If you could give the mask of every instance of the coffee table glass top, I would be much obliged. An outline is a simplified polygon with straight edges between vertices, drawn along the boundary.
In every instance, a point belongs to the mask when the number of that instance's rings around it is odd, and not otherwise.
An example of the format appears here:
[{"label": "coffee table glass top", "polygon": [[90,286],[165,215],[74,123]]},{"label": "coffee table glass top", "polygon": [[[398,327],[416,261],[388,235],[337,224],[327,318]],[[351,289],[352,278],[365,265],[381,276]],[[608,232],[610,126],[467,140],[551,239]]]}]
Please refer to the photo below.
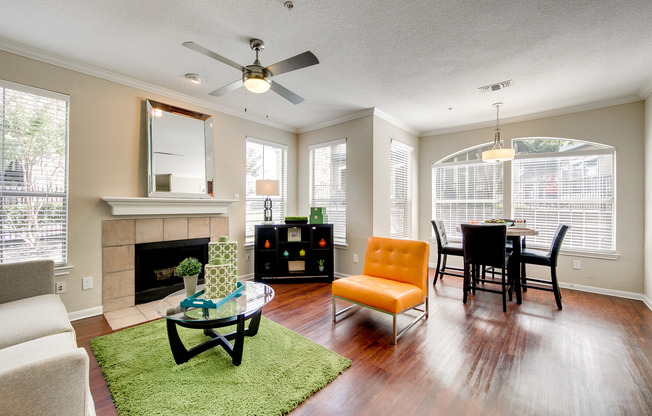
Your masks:
[{"label": "coffee table glass top", "polygon": [[[265,284],[247,281],[249,282],[244,282],[245,287],[240,293],[217,308],[198,308],[192,307],[188,308],[180,306],[181,301],[186,298],[185,289],[172,293],[157,303],[157,311],[160,316],[173,320],[181,322],[202,322],[215,321],[225,319],[230,319],[235,316],[243,314],[247,316],[252,314],[259,310],[273,299],[275,293],[271,287]],[[199,285],[197,288],[198,292],[204,289],[204,285]],[[200,300],[203,296],[198,297]]]}]

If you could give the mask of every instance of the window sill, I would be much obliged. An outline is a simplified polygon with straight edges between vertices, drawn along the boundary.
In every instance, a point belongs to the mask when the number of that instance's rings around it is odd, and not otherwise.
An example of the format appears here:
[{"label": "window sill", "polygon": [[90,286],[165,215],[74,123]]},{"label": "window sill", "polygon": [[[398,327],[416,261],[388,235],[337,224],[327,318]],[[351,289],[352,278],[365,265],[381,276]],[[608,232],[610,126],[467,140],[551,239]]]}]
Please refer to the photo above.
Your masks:
[{"label": "window sill", "polygon": [[62,265],[58,266],[55,266],[55,276],[63,276],[68,275],[73,268],[73,266],[69,265]]}]

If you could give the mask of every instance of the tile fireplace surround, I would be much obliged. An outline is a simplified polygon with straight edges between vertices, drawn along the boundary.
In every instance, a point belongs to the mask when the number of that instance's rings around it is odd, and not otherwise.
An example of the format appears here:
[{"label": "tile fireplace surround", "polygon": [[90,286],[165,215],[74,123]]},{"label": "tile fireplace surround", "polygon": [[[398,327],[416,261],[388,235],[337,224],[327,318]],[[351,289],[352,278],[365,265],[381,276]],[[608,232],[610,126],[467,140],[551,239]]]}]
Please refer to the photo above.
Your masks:
[{"label": "tile fireplace surround", "polygon": [[228,235],[229,228],[228,217],[224,216],[194,217],[184,217],[176,216],[172,218],[150,218],[106,220],[102,224],[102,274],[103,307],[104,313],[130,307],[135,305],[135,244],[202,238],[209,238],[215,242],[219,236]]}]

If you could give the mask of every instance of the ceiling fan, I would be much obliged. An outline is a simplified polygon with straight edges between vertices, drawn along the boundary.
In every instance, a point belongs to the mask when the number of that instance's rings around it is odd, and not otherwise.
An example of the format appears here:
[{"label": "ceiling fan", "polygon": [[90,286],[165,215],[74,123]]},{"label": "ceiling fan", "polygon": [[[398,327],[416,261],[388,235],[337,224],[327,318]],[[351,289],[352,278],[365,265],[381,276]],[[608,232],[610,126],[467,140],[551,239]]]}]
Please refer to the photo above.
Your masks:
[{"label": "ceiling fan", "polygon": [[262,40],[254,38],[250,40],[250,48],[256,52],[256,58],[253,64],[245,66],[240,65],[235,62],[197,44],[191,41],[185,42],[181,45],[242,71],[242,78],[215,90],[209,93],[209,95],[220,97],[244,85],[250,91],[256,93],[264,93],[270,89],[294,104],[298,104],[304,101],[303,98],[292,92],[271,79],[274,76],[310,66],[320,63],[312,52],[308,51],[266,67],[262,66],[258,58],[258,53],[263,50],[265,46]]}]

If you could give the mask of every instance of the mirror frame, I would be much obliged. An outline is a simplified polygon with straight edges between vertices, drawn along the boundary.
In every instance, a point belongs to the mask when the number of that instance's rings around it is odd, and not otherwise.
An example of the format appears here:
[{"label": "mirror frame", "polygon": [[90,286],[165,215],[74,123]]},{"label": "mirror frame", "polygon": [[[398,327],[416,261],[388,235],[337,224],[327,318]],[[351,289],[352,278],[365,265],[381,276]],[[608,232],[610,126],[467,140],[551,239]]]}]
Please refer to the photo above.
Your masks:
[{"label": "mirror frame", "polygon": [[[159,102],[147,99],[146,101],[147,121],[148,161],[148,196],[159,198],[175,198],[206,199],[213,198],[214,168],[212,116]],[[153,112],[155,109],[200,120],[204,122],[204,142],[205,158],[204,162],[206,183],[206,193],[195,193],[156,191],[155,185],[153,149],[153,144],[154,138],[152,132]]]}]

